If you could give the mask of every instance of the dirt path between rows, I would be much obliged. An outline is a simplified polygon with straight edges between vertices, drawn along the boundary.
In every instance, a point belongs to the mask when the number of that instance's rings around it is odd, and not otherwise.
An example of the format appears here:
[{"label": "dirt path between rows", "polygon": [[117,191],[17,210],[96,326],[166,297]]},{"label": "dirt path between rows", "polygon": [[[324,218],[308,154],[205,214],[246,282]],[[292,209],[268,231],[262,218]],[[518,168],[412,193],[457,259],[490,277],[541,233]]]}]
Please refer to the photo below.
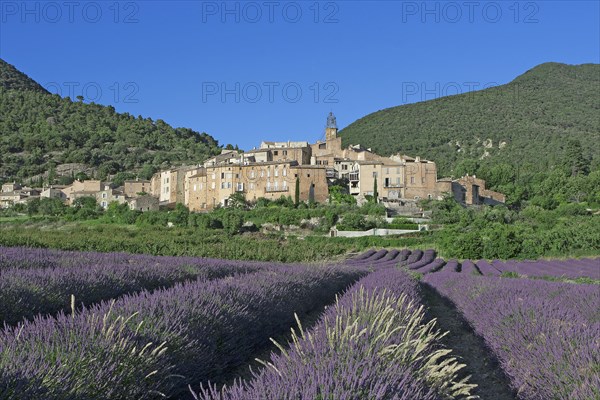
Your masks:
[{"label": "dirt path between rows", "polygon": [[502,370],[497,360],[486,346],[483,339],[474,333],[472,329],[450,301],[425,284],[421,284],[426,306],[429,308],[428,315],[432,318],[436,318],[438,329],[450,332],[441,340],[445,346],[453,350],[452,354],[460,359],[466,366],[463,370],[465,375],[471,375],[470,383],[479,385],[473,393],[483,400],[513,400],[517,399],[516,393],[510,388],[509,380]]}]

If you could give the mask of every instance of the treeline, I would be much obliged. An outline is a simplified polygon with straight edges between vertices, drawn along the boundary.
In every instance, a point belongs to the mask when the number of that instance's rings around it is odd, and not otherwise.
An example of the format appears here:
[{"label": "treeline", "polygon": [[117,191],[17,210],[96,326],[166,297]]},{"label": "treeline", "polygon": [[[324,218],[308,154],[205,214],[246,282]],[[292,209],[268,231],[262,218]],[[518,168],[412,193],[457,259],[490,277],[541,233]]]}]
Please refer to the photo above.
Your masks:
[{"label": "treeline", "polygon": [[535,259],[541,257],[559,257],[600,255],[600,214],[591,212],[585,204],[563,203],[551,210],[532,204],[518,211],[503,206],[476,208],[465,208],[458,206],[451,198],[441,202],[436,202],[431,204],[434,223],[444,224],[443,229],[434,232],[433,240],[444,257],[466,259]]},{"label": "treeline", "polygon": [[246,201],[242,195],[238,193],[230,197],[230,207],[218,207],[209,213],[193,213],[181,204],[177,204],[174,209],[142,212],[130,209],[127,204],[110,203],[106,210],[98,205],[94,197],[82,197],[75,200],[72,206],[68,206],[58,199],[42,198],[33,199],[26,204],[18,204],[9,209],[0,212],[0,216],[10,217],[25,214],[38,220],[46,218],[68,221],[79,221],[96,220],[100,223],[137,225],[142,227],[155,226],[171,226],[204,230],[222,230],[231,236],[247,231],[256,231],[266,224],[289,227],[294,226],[319,233],[326,233],[335,225],[341,222],[343,226],[342,230],[364,230],[376,227],[386,227],[402,229],[416,229],[417,225],[408,223],[401,218],[389,225],[384,218],[386,211],[382,205],[370,201],[359,207],[355,204],[343,203],[322,204],[314,203],[296,203],[289,197],[282,197],[276,200],[270,200],[263,198],[252,204]]},{"label": "treeline", "polygon": [[567,145],[574,149],[561,165],[550,169],[532,168],[523,168],[505,163],[501,163],[493,165],[479,160],[464,160],[457,165],[456,169],[462,175],[467,174],[474,174],[485,180],[488,187],[507,195],[507,206],[519,209],[529,204],[550,210],[555,208],[564,203],[579,203],[594,208],[600,207],[600,168],[593,170],[588,161],[575,149],[580,148],[578,141],[568,141]]}]

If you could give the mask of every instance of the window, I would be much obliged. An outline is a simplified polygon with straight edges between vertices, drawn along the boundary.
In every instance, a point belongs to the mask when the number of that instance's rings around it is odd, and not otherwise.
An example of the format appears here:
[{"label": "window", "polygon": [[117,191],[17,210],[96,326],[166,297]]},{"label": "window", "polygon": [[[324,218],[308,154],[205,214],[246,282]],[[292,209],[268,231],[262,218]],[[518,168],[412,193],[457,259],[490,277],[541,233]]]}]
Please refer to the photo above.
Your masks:
[{"label": "window", "polygon": [[307,177],[310,177],[310,174],[307,174]]},{"label": "window", "polygon": [[216,177],[216,175],[213,171],[212,176],[213,181]]},{"label": "window", "polygon": [[200,183],[199,187],[201,191],[203,188],[203,183]]},{"label": "window", "polygon": [[212,182],[211,188],[214,189],[216,188],[216,186],[215,182]]},{"label": "window", "polygon": [[400,167],[396,168],[396,174],[400,174],[401,172],[400,173],[400,168],[398,168]]},{"label": "window", "polygon": [[193,191],[197,191],[197,186],[198,185],[194,184],[193,189]]},{"label": "window", "polygon": [[276,150],[272,153],[276,156],[278,155],[278,151]]},{"label": "window", "polygon": [[284,156],[287,156],[288,153],[287,150],[283,150],[282,153]]},{"label": "window", "polygon": [[260,175],[261,178],[264,177],[264,170],[261,170]]},{"label": "window", "polygon": [[283,189],[286,190],[287,190],[287,181],[283,181]]},{"label": "window", "polygon": [[386,174],[389,175],[390,171],[390,169],[388,168],[386,168]]},{"label": "window", "polygon": [[279,176],[278,170],[277,166],[274,170],[274,176],[277,177]]},{"label": "window", "polygon": [[107,194],[106,193],[102,193],[102,198],[107,198]]},{"label": "window", "polygon": [[274,189],[277,190],[278,190],[278,185],[279,187],[278,182],[279,181],[275,181],[274,184]]},{"label": "window", "polygon": [[413,177],[412,176],[410,180],[412,185],[413,184],[415,183],[415,178]]},{"label": "window", "polygon": [[425,182],[425,177],[422,177],[421,179],[421,183],[424,184]]},{"label": "window", "polygon": [[349,165],[346,164],[342,165],[342,170],[348,170],[348,166]]},{"label": "window", "polygon": [[254,190],[254,183],[250,182],[252,183],[249,183],[249,186],[250,190]]},{"label": "window", "polygon": [[221,173],[221,179],[224,179],[225,178],[225,174],[223,173]]},{"label": "window", "polygon": [[270,181],[267,181],[266,186],[267,190],[270,189]]},{"label": "window", "polygon": [[285,176],[283,177],[287,176],[287,170],[284,168],[282,172],[282,176]]},{"label": "window", "polygon": [[270,177],[271,175],[270,169],[271,168],[267,169],[267,177]]},{"label": "window", "polygon": [[253,169],[250,174],[250,178],[254,179],[255,177],[255,172]]},{"label": "window", "polygon": [[106,208],[107,206],[107,202],[106,201],[102,201],[101,205],[102,205],[103,208]]}]

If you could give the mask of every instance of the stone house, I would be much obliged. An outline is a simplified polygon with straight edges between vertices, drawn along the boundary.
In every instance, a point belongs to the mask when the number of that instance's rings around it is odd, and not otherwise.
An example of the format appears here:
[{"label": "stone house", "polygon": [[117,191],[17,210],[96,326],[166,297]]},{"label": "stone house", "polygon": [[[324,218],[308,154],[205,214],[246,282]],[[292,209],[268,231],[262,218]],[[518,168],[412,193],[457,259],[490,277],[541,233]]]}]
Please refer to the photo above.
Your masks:
[{"label": "stone house", "polygon": [[64,189],[64,187],[57,187],[51,186],[47,188],[46,188],[40,193],[40,197],[45,198],[57,198],[61,200],[61,201],[65,201],[67,200],[67,196],[66,195],[62,189]]},{"label": "stone house", "polygon": [[103,190],[96,192],[94,197],[95,197],[97,202],[102,208],[106,209],[110,203],[115,202],[119,204],[124,204],[128,201],[123,190],[123,187],[121,187],[114,189],[109,186],[105,186]]},{"label": "stone house", "polygon": [[138,196],[134,198],[128,198],[127,202],[131,210],[144,212],[149,211],[159,211],[159,202],[158,198],[150,195],[144,195],[142,196]]},{"label": "stone house", "polygon": [[132,198],[139,197],[141,193],[151,194],[151,180],[141,180],[137,179],[135,180],[125,180],[123,184],[123,192],[127,197]]},{"label": "stone house", "polygon": [[328,196],[327,178],[324,169],[309,165],[300,165],[294,161],[273,161],[268,162],[237,164],[224,164],[208,167],[189,177],[189,193],[187,205],[191,211],[203,211],[212,209],[218,205],[227,206],[230,196],[236,193],[243,193],[247,200],[254,201],[263,198],[275,200],[283,196],[295,197],[296,178],[299,182],[300,196],[300,201],[312,201],[324,202]]}]

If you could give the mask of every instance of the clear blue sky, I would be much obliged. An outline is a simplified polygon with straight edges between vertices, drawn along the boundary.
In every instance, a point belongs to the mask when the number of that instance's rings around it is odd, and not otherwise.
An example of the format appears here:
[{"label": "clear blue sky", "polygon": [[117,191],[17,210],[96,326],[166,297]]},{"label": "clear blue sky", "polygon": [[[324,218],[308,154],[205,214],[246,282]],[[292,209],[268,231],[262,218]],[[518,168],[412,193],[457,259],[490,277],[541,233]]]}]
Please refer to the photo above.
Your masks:
[{"label": "clear blue sky", "polygon": [[261,140],[316,140],[322,137],[327,113],[333,110],[341,128],[370,113],[385,108],[507,82],[536,65],[550,61],[572,64],[600,63],[599,1],[454,2],[278,1],[236,2],[163,1],[29,2],[1,0],[0,5],[0,56],[55,93],[78,95],[132,114],[164,120],[172,125],[188,127],[213,135],[221,144],[232,143],[247,149],[259,144]]}]

